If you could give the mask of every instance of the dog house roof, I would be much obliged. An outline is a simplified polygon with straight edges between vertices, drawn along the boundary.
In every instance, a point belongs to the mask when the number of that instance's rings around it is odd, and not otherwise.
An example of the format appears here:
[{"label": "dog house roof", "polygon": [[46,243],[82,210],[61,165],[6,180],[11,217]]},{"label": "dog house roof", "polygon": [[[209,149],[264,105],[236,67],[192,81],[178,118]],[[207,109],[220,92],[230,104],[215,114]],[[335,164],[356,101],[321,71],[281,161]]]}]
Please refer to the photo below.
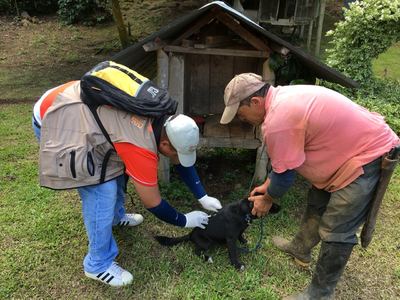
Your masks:
[{"label": "dog house roof", "polygon": [[196,20],[200,18],[216,7],[229,14],[236,19],[258,34],[263,36],[280,46],[286,47],[300,62],[303,66],[307,68],[318,78],[339,84],[346,87],[356,88],[360,85],[355,81],[345,76],[345,75],[321,62],[313,56],[307,53],[300,48],[293,45],[270,32],[224,3],[220,1],[216,1],[206,5],[183,16],[168,24],[158,31],[154,33],[137,43],[121,51],[112,57],[112,60],[124,64],[133,68],[140,62],[144,60],[149,55],[153,55],[155,53],[147,52],[143,49],[143,45],[158,38],[162,40],[174,39]]}]

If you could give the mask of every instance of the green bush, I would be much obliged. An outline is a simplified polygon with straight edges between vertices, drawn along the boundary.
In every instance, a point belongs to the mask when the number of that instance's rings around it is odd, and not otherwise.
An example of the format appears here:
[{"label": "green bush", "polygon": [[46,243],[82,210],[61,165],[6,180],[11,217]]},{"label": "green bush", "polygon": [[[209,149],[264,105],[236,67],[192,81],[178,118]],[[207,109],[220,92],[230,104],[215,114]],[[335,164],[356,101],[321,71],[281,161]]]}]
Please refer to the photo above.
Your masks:
[{"label": "green bush", "polygon": [[365,0],[352,3],[349,9],[345,9],[344,14],[344,20],[337,23],[335,29],[327,33],[328,36],[332,36],[331,48],[327,50],[328,55],[327,60],[328,64],[363,84],[367,83],[373,78],[372,67],[372,60],[385,51],[396,42],[400,40],[400,0]]},{"label": "green bush", "polygon": [[0,12],[11,14],[21,13],[22,11],[26,11],[30,14],[42,14],[53,13],[57,11],[58,4],[58,0],[37,0],[33,1],[29,0],[21,0],[17,1],[11,0],[0,0]]},{"label": "green bush", "polygon": [[92,25],[104,21],[110,17],[109,10],[107,4],[107,0],[58,0],[59,8],[58,13],[62,22],[66,24],[71,24],[80,22],[86,25]]},{"label": "green bush", "polygon": [[46,14],[58,12],[61,21],[66,24],[81,23],[87,25],[91,25],[103,22],[107,20],[111,17],[111,10],[107,0],[34,0],[36,1],[24,0],[15,1],[13,0],[0,0],[0,13],[5,13],[14,15],[21,14],[22,11],[26,11],[31,15]]},{"label": "green bush", "polygon": [[12,8],[11,1],[5,0],[0,0],[0,13],[10,13]]},{"label": "green bush", "polygon": [[384,116],[386,121],[393,130],[400,136],[400,89],[399,82],[395,81],[391,81],[378,79],[373,80],[375,81],[371,81],[369,86],[359,90],[354,98],[354,101],[372,111],[377,112]]}]

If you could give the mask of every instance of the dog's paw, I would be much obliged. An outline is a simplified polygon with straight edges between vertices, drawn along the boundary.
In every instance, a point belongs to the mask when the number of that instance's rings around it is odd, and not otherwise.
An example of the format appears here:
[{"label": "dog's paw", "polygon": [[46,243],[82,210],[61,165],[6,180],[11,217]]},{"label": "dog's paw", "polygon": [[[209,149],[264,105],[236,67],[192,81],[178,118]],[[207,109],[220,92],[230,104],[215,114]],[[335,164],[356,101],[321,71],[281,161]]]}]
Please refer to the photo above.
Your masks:
[{"label": "dog's paw", "polygon": [[241,272],[245,270],[245,265],[240,263],[236,265],[235,264],[235,268],[240,272]]},{"label": "dog's paw", "polygon": [[212,264],[213,262],[213,260],[211,256],[209,256],[206,261],[208,261],[206,262]]}]

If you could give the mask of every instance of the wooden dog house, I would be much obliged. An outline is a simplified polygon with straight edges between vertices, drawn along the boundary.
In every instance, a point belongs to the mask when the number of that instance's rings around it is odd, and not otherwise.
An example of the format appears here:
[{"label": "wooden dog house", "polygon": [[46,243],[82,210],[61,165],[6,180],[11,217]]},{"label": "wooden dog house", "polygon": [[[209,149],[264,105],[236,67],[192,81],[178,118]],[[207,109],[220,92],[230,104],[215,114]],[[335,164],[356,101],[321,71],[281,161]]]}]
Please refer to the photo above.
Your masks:
[{"label": "wooden dog house", "polygon": [[[198,124],[201,132],[200,147],[223,147],[257,149],[259,153],[256,168],[256,174],[259,179],[263,179],[266,174],[266,162],[265,151],[260,151],[262,144],[259,129],[235,119],[230,125],[222,125],[218,123],[224,108],[223,94],[226,84],[237,74],[245,72],[252,72],[262,75],[265,80],[274,86],[275,78],[274,73],[269,66],[269,60],[272,53],[277,53],[281,55],[293,55],[312,76],[307,78],[310,84],[318,77],[348,86],[358,86],[355,82],[334,70],[322,64],[307,54],[275,36],[233,9],[221,2],[213,2],[174,22],[142,41],[122,51],[111,59],[127,65],[151,77],[152,70],[156,69],[157,81],[160,86],[168,89],[172,97],[179,102],[177,113],[183,113],[192,117]],[[160,179],[169,180],[169,160],[163,159],[160,165]],[[155,61],[156,67],[152,68]]]}]

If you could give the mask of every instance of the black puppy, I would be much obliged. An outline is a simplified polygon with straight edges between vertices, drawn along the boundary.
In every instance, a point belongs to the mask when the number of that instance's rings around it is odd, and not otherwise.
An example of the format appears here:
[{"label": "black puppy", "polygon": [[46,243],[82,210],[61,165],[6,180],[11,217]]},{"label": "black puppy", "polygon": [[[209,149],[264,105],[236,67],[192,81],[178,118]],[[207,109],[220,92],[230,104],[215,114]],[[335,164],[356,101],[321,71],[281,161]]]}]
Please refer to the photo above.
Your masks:
[{"label": "black puppy", "polygon": [[[244,245],[247,242],[243,235],[245,230],[256,217],[251,214],[253,207],[253,202],[251,202],[247,199],[243,199],[229,204],[225,206],[209,218],[209,222],[205,229],[202,229],[198,227],[194,228],[190,233],[184,236],[174,238],[163,236],[155,236],[155,238],[161,245],[168,246],[172,246],[185,241],[192,241],[195,245],[195,253],[200,256],[204,254],[206,261],[212,262],[212,259],[206,253],[211,247],[217,244],[222,244],[226,243],[228,247],[229,257],[232,265],[239,270],[244,270],[244,265],[238,260],[238,249],[236,245],[237,240]],[[279,211],[280,207],[275,202],[271,208],[270,213],[275,213]]]}]

